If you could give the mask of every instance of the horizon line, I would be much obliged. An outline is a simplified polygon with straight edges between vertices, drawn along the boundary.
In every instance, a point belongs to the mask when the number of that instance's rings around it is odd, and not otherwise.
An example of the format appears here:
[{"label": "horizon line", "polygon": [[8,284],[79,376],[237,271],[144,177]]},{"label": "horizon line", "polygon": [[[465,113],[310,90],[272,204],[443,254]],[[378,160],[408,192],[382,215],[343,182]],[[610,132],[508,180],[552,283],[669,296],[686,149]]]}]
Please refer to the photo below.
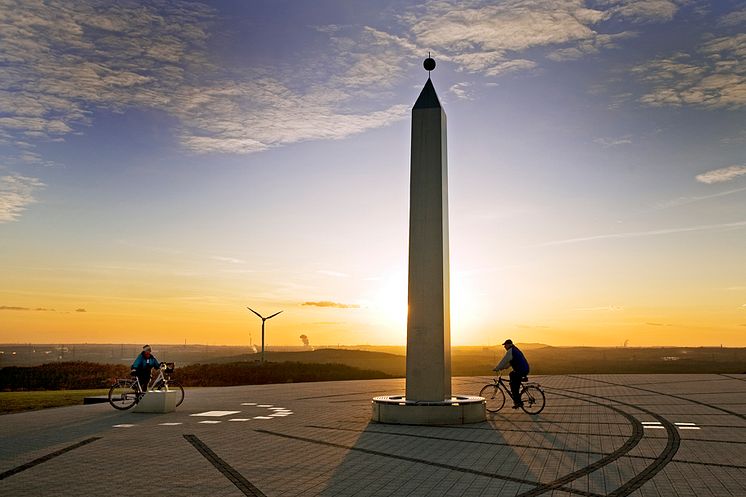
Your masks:
[{"label": "horizon line", "polygon": [[[516,344],[531,345],[539,345],[544,347],[565,348],[624,348],[631,349],[654,348],[746,348],[746,345],[728,345],[724,343],[716,344],[688,345],[665,344],[649,345],[583,345],[579,344],[561,345],[554,345],[538,342],[516,342]],[[141,343],[105,342],[0,342],[0,346],[47,346],[54,347],[76,345],[105,346],[129,346],[142,347]],[[264,346],[267,350],[271,347],[287,347],[313,349],[353,348],[370,347],[402,347],[406,348],[406,344],[329,344],[311,345],[280,344]],[[150,346],[183,346],[224,347],[244,347],[249,348],[258,346],[254,344],[236,344],[178,343],[163,343],[151,342]],[[455,345],[451,344],[451,348],[462,347],[501,347],[501,344],[491,344]]]}]

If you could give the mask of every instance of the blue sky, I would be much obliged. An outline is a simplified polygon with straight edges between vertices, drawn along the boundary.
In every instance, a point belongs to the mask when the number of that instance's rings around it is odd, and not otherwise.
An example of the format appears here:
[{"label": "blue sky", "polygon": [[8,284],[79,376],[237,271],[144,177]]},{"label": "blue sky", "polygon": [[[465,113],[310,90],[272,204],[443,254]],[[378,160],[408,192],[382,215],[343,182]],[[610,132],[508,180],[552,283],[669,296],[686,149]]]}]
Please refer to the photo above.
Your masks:
[{"label": "blue sky", "polygon": [[[746,2],[680,0],[444,1],[428,2],[88,2],[2,2],[0,57],[0,263],[8,275],[0,285],[0,308],[87,308],[84,322],[8,311],[0,339],[65,337],[69,340],[108,341],[115,331],[131,330],[164,341],[181,341],[182,330],[210,326],[225,344],[245,342],[243,302],[290,309],[285,323],[276,322],[279,342],[294,343],[300,331],[329,343],[401,343],[405,300],[409,111],[426,77],[420,63],[429,51],[439,63],[432,78],[448,115],[451,233],[455,343],[485,343],[509,332],[528,341],[599,343],[697,343],[704,332],[712,343],[746,344],[742,337],[746,318],[746,119]],[[308,302],[338,303],[349,307],[304,305]]]}]

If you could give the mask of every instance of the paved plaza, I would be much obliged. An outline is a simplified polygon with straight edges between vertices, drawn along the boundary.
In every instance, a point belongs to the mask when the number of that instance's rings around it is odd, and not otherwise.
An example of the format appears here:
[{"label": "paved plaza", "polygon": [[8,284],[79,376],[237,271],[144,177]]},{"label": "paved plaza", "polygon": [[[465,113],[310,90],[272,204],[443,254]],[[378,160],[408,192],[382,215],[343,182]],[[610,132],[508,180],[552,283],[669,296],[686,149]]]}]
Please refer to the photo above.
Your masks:
[{"label": "paved plaza", "polygon": [[[418,495],[425,496],[643,495],[648,496],[746,496],[746,375],[570,375],[531,377],[546,389],[547,407],[540,415],[531,416],[507,407],[484,423],[450,427],[399,426],[370,423],[371,396],[403,392],[404,379],[190,389],[179,411],[160,415],[115,411],[107,404],[76,406],[0,416],[0,494],[4,496],[105,496],[109,495],[230,496],[256,495],[277,496],[315,495],[336,496]],[[488,377],[453,378],[454,393],[476,394]]]}]

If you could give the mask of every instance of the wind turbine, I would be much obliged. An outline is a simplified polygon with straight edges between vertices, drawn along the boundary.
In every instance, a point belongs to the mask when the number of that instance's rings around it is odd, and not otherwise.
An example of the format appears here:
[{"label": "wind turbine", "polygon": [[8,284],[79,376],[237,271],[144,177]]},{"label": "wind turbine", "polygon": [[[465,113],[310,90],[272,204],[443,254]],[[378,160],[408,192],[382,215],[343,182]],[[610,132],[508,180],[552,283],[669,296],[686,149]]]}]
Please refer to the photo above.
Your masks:
[{"label": "wind turbine", "polygon": [[261,319],[262,319],[262,337],[261,358],[261,362],[264,363],[264,353],[265,347],[264,343],[265,331],[265,321],[271,319],[279,314],[284,311],[280,311],[267,317],[264,317],[254,310],[247,306],[247,308]]}]

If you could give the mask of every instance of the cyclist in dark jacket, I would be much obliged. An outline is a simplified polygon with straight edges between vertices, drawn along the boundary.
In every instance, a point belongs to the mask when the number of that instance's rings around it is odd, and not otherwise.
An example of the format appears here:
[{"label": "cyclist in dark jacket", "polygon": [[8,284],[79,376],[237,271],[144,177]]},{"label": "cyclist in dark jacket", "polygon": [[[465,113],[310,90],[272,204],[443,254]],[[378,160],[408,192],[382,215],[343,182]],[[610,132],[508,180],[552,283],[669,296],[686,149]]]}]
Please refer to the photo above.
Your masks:
[{"label": "cyclist in dark jacket", "polygon": [[513,344],[512,340],[508,339],[502,344],[506,350],[506,354],[500,362],[493,370],[498,371],[504,369],[509,365],[512,367],[512,371],[509,373],[511,392],[514,402],[514,410],[524,405],[520,398],[520,391],[521,379],[525,377],[529,374],[529,365],[523,353]]},{"label": "cyclist in dark jacket", "polygon": [[145,345],[142,352],[136,358],[132,365],[131,375],[136,376],[137,377],[143,392],[147,392],[147,388],[151,377],[151,369],[160,367],[160,363],[151,353],[151,348],[149,345]]}]

